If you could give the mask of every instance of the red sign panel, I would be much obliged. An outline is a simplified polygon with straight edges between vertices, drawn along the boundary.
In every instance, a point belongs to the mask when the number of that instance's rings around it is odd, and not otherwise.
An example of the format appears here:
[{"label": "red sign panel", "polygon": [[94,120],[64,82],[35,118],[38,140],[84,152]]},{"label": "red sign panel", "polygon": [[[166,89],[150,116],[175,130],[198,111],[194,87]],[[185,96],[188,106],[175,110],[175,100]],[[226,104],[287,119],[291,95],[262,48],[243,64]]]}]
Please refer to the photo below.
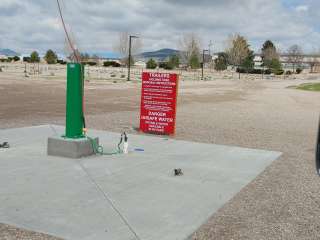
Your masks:
[{"label": "red sign panel", "polygon": [[144,72],[142,75],[142,87],[141,100],[140,123],[140,130],[144,132],[149,133],[161,134],[170,135],[175,133],[176,107],[177,96],[178,82],[178,78],[177,74],[159,73],[152,73]]}]

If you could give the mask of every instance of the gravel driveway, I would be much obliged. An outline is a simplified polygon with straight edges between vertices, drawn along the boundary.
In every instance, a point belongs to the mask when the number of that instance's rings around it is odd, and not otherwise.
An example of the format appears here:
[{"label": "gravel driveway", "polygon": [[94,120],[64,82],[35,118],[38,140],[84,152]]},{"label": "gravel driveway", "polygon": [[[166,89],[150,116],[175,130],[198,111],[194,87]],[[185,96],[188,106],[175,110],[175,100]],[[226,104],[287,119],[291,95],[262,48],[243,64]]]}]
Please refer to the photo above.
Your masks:
[{"label": "gravel driveway", "polygon": [[[320,107],[320,93],[292,89],[286,87],[306,82],[320,81],[319,75],[301,76],[297,79],[248,80],[223,79],[206,82],[181,82],[177,118],[177,130],[175,138],[200,142],[242,146],[240,147],[258,148],[283,152],[282,157],[276,161],[207,221],[190,239],[262,239],[320,239],[320,179],[315,173],[314,161],[315,143]],[[0,102],[5,104],[0,104],[0,128],[25,126],[49,123],[64,124],[64,81],[32,80],[9,79],[0,77]],[[88,103],[86,107],[88,127],[116,131],[124,130],[133,133],[138,125],[139,103],[140,99],[138,83],[113,83],[87,82],[86,98]],[[0,239],[54,239],[40,235],[34,238],[17,238],[15,234],[20,231],[6,225],[0,225]]]}]

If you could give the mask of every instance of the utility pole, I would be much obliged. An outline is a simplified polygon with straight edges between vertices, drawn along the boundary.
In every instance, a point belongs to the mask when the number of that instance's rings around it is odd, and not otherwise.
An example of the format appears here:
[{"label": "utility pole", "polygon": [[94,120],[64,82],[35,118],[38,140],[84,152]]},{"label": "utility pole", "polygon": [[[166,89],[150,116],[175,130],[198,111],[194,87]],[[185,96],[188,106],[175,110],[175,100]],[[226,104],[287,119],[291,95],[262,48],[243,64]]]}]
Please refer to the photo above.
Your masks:
[{"label": "utility pole", "polygon": [[202,75],[201,80],[204,80],[204,70],[205,56],[205,52],[208,52],[210,50],[205,50],[204,48],[202,56],[203,57],[202,60]]},{"label": "utility pole", "polygon": [[130,75],[131,59],[131,54],[132,42],[132,38],[138,38],[137,36],[131,35],[129,37],[129,48],[128,63],[128,74],[127,81],[130,81]]}]

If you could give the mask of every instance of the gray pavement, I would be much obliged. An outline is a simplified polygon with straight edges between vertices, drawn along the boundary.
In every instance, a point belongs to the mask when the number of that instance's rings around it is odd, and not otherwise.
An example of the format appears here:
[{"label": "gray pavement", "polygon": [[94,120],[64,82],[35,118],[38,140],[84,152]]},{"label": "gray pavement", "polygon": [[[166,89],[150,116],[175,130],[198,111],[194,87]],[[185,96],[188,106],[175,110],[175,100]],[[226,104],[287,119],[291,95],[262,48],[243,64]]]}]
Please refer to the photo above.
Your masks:
[{"label": "gray pavement", "polygon": [[[2,222],[68,239],[151,239],[185,239],[189,236],[215,212],[245,186],[282,154],[276,152],[227,146],[180,141],[165,138],[137,135],[129,135],[130,151],[129,155],[95,156],[78,160],[47,156],[46,151],[47,137],[63,134],[63,127],[46,125],[35,127],[0,130],[1,139],[9,141],[12,147],[0,150],[0,222]],[[90,131],[89,135],[93,137],[98,136],[106,151],[112,151],[118,142],[120,134],[102,131]],[[185,175],[177,177],[173,176],[173,168],[181,168]],[[141,147],[142,153],[133,150]]]}]

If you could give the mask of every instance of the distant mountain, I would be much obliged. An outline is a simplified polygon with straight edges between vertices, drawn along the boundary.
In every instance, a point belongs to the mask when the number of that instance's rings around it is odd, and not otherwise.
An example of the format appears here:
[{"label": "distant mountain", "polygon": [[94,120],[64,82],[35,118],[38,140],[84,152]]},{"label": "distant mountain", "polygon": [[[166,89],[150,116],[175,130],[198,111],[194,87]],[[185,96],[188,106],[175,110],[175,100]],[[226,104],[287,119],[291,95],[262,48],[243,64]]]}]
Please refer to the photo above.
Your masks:
[{"label": "distant mountain", "polygon": [[144,52],[140,54],[139,54],[135,57],[141,60],[147,60],[151,58],[158,61],[164,61],[170,57],[171,56],[180,54],[179,53],[179,51],[177,50],[166,48],[165,49],[161,49],[157,51],[148,52]]},{"label": "distant mountain", "polygon": [[20,54],[10,49],[0,49],[0,55],[11,56],[19,56]]}]

